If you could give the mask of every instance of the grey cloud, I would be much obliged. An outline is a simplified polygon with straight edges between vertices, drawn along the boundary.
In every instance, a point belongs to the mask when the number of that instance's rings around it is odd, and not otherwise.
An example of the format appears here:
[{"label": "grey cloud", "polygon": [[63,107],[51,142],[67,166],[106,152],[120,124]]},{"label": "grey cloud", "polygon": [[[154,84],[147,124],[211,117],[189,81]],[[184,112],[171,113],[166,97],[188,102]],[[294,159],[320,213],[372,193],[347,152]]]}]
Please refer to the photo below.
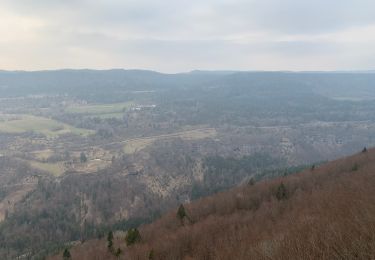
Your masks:
[{"label": "grey cloud", "polygon": [[[97,25],[116,26],[127,25],[146,32],[149,30],[166,31],[189,29],[189,25],[195,21],[201,22],[201,26],[217,27],[233,31],[242,31],[256,28],[287,33],[303,33],[310,32],[315,33],[323,31],[336,30],[344,27],[369,23],[375,23],[375,1],[369,0],[269,0],[257,1],[253,0],[217,1],[208,0],[204,1],[193,0],[189,1],[175,1],[170,0],[156,1],[141,0],[137,1],[99,0],[95,1],[81,0],[38,0],[30,1],[22,0],[16,1],[4,0],[14,10],[32,15],[50,15],[68,24],[70,20],[64,20],[64,16],[71,17],[71,13],[76,14],[74,22],[82,22],[89,26]],[[200,7],[209,6],[212,11],[212,19],[208,21],[197,16],[192,10]]]},{"label": "grey cloud", "polygon": [[[198,68],[221,68],[262,69],[279,65],[281,70],[302,67],[308,62],[313,66],[318,66],[321,60],[314,62],[315,57],[326,57],[326,64],[333,68],[341,66],[337,61],[344,58],[348,60],[353,59],[358,65],[365,52],[372,55],[369,47],[363,48],[360,53],[357,48],[361,46],[360,39],[358,44],[351,46],[327,40],[309,40],[309,36],[345,30],[350,27],[375,25],[375,1],[365,0],[210,0],[203,1],[193,0],[164,0],[160,1],[134,0],[17,0],[3,0],[0,6],[12,13],[25,17],[35,17],[45,22],[33,32],[40,40],[32,43],[18,43],[3,49],[11,50],[0,54],[11,59],[10,53],[17,53],[16,48],[33,62],[39,58],[43,64],[59,64],[59,60],[65,60],[64,67],[69,66],[69,60],[75,66],[98,67],[101,60],[106,60],[105,66],[128,67],[134,66],[164,70],[182,70]],[[293,39],[294,34],[307,36],[305,40]],[[367,58],[363,65],[369,67],[373,59]],[[32,54],[28,46],[33,46]],[[69,58],[72,52],[76,57]],[[17,56],[21,63],[23,58]],[[252,33],[256,36],[248,38]],[[49,53],[43,56],[44,51]]]},{"label": "grey cloud", "polygon": [[371,23],[375,23],[375,1],[369,0],[279,0],[263,0],[261,1],[244,1],[221,5],[217,6],[218,12],[228,20],[237,20],[244,26],[259,28],[266,30],[277,31],[285,33],[316,33],[341,29],[346,27],[366,24]]}]

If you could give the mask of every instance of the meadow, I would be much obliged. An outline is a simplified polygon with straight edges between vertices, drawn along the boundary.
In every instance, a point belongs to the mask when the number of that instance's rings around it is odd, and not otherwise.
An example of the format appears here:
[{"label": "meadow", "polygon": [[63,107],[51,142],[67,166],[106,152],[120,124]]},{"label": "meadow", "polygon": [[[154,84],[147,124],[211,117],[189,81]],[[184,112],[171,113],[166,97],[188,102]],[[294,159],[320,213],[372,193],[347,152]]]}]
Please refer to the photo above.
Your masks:
[{"label": "meadow", "polygon": [[80,114],[84,114],[97,116],[102,117],[116,117],[123,114],[123,113],[133,105],[133,102],[124,102],[120,103],[107,104],[87,105],[77,105],[77,104],[70,106],[68,106],[65,110],[66,113]]},{"label": "meadow", "polygon": [[215,137],[214,136],[217,134],[215,128],[204,128],[200,129],[196,129],[192,130],[184,131],[168,134],[138,138],[131,139],[124,141],[125,144],[123,149],[126,154],[132,154],[145,148],[149,145],[158,140],[163,140],[173,138],[180,138],[184,140],[196,140]]},{"label": "meadow", "polygon": [[10,115],[4,114],[0,116],[0,132],[7,133],[19,134],[27,132],[33,132],[44,135],[50,138],[57,137],[61,135],[71,133],[83,136],[86,136],[93,133],[93,131],[85,129],[77,128],[57,121],[52,119],[38,116],[30,115]]}]

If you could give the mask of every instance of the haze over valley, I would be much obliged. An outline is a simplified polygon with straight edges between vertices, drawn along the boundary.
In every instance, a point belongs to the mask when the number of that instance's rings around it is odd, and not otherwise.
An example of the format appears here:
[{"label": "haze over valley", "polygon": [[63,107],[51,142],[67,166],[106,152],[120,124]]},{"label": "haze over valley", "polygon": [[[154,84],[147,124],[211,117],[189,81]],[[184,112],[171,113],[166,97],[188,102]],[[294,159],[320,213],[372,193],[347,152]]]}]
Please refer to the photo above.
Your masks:
[{"label": "haze over valley", "polygon": [[67,1],[45,0],[23,1],[1,0],[0,8],[0,259],[28,259],[99,260],[114,259],[176,260],[203,259],[207,260],[250,259],[375,259],[374,183],[375,109],[375,2],[368,0],[345,1],[255,0],[156,1],[84,0]]},{"label": "haze over valley", "polygon": [[115,227],[124,229],[153,220],[169,209],[190,201],[249,181],[289,174],[314,164],[351,154],[375,143],[374,102],[372,87],[375,75],[370,73],[219,72],[198,71],[178,74],[163,74],[151,71],[125,70],[94,71],[88,70],[63,70],[35,72],[0,72],[1,112],[0,116],[1,188],[0,212],[3,255],[45,253],[70,241],[84,240],[103,235],[107,230]]}]

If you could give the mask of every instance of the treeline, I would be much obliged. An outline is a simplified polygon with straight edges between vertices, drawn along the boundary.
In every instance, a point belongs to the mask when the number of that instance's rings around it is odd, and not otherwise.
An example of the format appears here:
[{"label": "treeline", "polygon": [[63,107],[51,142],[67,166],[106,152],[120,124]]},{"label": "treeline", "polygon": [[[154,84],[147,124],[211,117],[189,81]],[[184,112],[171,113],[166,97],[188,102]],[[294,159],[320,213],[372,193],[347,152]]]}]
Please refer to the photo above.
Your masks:
[{"label": "treeline", "polygon": [[250,179],[259,180],[271,175],[281,175],[284,168],[287,169],[287,162],[284,160],[279,158],[275,158],[266,153],[256,153],[251,155],[243,156],[239,158],[232,157],[212,156],[207,157],[204,159],[203,166],[205,170],[203,180],[202,182],[194,182],[192,186],[191,197],[195,199],[221,191],[223,191],[242,182],[250,181]]}]

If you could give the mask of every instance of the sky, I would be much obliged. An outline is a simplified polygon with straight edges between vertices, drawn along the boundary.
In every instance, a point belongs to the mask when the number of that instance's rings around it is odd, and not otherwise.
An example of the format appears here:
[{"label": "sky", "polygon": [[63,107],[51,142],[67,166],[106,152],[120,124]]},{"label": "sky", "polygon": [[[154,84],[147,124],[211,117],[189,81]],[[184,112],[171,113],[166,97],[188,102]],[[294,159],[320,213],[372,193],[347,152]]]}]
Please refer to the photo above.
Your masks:
[{"label": "sky", "polygon": [[319,70],[375,70],[375,0],[187,0],[0,0],[0,70],[37,70],[71,68],[109,69],[113,68],[136,69],[147,69],[171,73],[195,70],[290,70],[298,71]]}]

